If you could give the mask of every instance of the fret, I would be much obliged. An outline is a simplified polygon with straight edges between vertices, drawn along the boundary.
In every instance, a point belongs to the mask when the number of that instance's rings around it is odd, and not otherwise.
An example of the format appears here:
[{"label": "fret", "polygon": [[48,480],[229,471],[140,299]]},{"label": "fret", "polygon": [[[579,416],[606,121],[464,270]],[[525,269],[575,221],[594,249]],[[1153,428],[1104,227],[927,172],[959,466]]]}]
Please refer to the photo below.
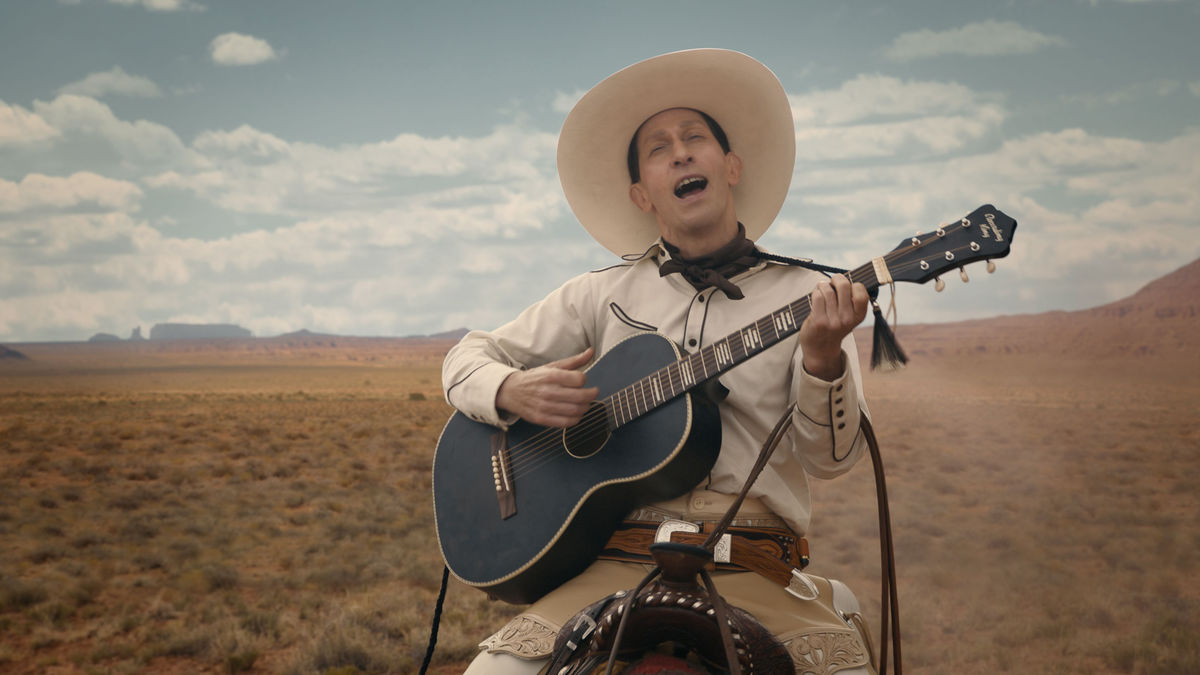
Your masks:
[{"label": "fret", "polygon": [[689,356],[689,361],[699,361],[700,368],[703,373],[701,381],[709,379],[708,371],[704,361],[704,351]]},{"label": "fret", "polygon": [[787,330],[785,319],[786,315],[782,313],[773,313],[772,318],[773,326],[777,337]]},{"label": "fret", "polygon": [[728,339],[724,339],[714,344],[715,350],[715,356],[718,367],[730,366],[733,364],[733,360],[728,341]]},{"label": "fret", "polygon": [[693,371],[690,363],[690,359],[686,359],[679,362],[680,366],[679,367],[682,383],[685,389],[689,389],[696,383]]},{"label": "fret", "polygon": [[747,345],[746,356],[750,355],[756,350],[762,348],[762,336],[757,324],[753,324],[742,329],[743,344]]},{"label": "fret", "polygon": [[640,400],[639,407],[639,415],[649,410],[649,405],[645,395],[644,386],[644,380],[635,383],[635,392]]},{"label": "fret", "polygon": [[654,403],[659,404],[665,401],[661,384],[659,377],[656,375],[652,376],[650,380],[651,390]]},{"label": "fret", "polygon": [[772,318],[765,319],[768,325],[773,330],[772,337],[768,338],[764,336],[764,343],[768,346],[772,346],[780,340],[779,330],[776,327],[775,322],[772,320],[773,316],[772,314]]},{"label": "fret", "polygon": [[[730,348],[731,354],[737,363],[748,356],[748,351],[743,336],[743,332],[739,330],[727,338],[730,343]],[[732,342],[735,337],[737,341],[736,346]]]}]

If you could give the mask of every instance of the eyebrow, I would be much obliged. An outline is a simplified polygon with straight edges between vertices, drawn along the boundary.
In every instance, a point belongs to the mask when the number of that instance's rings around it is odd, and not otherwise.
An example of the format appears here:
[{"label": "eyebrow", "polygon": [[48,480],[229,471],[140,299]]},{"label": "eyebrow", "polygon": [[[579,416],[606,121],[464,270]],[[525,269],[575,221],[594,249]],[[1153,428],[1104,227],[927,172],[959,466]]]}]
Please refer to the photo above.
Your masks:
[{"label": "eyebrow", "polygon": [[[639,134],[638,140],[638,145],[644,147],[663,136],[665,136],[670,127],[661,128],[650,134]],[[676,128],[685,131],[697,126],[703,129],[707,130],[707,124],[702,120],[693,120],[689,119],[682,122]]]}]

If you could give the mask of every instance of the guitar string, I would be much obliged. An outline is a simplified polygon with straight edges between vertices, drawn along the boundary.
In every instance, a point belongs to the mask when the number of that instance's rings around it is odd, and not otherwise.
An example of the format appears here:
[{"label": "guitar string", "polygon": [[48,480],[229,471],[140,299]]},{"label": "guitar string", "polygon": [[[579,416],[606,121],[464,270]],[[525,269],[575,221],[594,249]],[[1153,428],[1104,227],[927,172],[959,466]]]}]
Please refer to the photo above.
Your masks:
[{"label": "guitar string", "polygon": [[[604,407],[605,415],[584,414],[591,419],[571,429],[584,441],[592,440],[610,431],[608,423],[609,415],[615,420],[617,414],[615,407],[622,404],[629,411],[627,423],[660,405],[664,404],[690,388],[684,381],[678,366],[684,359],[680,359],[619,390],[600,402],[602,407],[609,403],[612,407]],[[563,432],[559,427],[547,430],[519,445],[509,449],[510,458],[509,467],[514,476],[518,469],[525,470],[529,468],[529,464],[540,457],[539,451],[545,449],[558,450],[562,445],[559,440]],[[643,405],[653,395],[646,392],[643,382],[656,376],[664,372],[668,375],[666,381],[673,391],[680,392],[648,406]],[[699,356],[700,367],[706,374],[702,381],[706,381],[715,376],[706,373],[720,373],[721,367],[710,347],[687,357],[690,362],[694,356]],[[808,296],[804,296],[787,306],[799,305],[800,324],[808,313]],[[761,334],[765,327],[773,326],[773,314],[754,321]],[[758,351],[750,352],[743,341],[738,356],[744,359],[754,355]],[[617,400],[621,393],[632,389],[636,391],[625,395],[626,399],[632,399],[632,407]],[[531,441],[549,441],[541,446],[529,445]],[[640,390],[643,403],[638,403],[636,390]],[[520,456],[514,461],[511,457],[515,454]]]},{"label": "guitar string", "polygon": [[[565,447],[561,440],[564,430],[559,428],[549,428],[520,444],[509,449],[509,466],[510,478],[515,480],[519,476],[527,477],[539,467],[565,454]],[[608,422],[609,414],[595,414],[590,412],[584,414],[593,418],[582,426],[578,425],[572,428],[572,434],[582,442],[593,441],[611,432]],[[811,306],[794,308],[795,305],[808,302],[808,295],[786,306],[794,316],[798,308],[802,314],[797,323],[801,324],[811,310]],[[615,400],[620,393],[636,387],[645,388],[641,383],[655,375],[651,374],[615,393],[601,402],[601,406],[609,402],[616,404]],[[932,237],[918,246],[914,245],[902,250],[890,253],[883,257],[899,257],[923,246],[936,239]],[[707,372],[706,357],[713,356],[714,361],[713,366],[719,373],[720,367],[710,349],[699,351],[701,365]],[[873,269],[865,265],[861,268],[863,278],[857,278],[853,270],[848,275],[852,281],[866,281],[873,275]],[[631,420],[665,403],[666,399],[641,411],[635,399],[637,414],[631,416]],[[770,326],[779,310],[754,322],[757,327],[762,322]],[[897,271],[904,271],[921,263],[919,261],[894,266]],[[684,383],[676,381],[672,374],[670,380],[673,390]],[[611,408],[604,407],[602,412],[616,414]],[[678,366],[677,362],[661,369],[671,372],[671,365]],[[643,402],[647,392],[642,391]],[[706,376],[703,381],[709,380],[712,376]],[[957,251],[964,247],[949,250]],[[675,367],[675,372],[679,372],[679,368]]]},{"label": "guitar string", "polygon": [[[539,467],[563,454],[564,444],[559,440],[563,435],[563,429],[549,429],[529,440],[523,445],[514,446],[510,451],[509,469],[514,480],[518,475],[527,476]],[[583,442],[593,441],[610,432],[607,414],[597,414],[589,412],[585,414],[593,419],[582,426],[578,425],[572,428],[573,434]],[[630,389],[640,388],[643,400],[646,396],[644,381],[655,375],[651,374],[620,390],[600,403],[602,407],[606,403],[618,404],[616,400],[618,394]],[[794,318],[798,318],[801,324],[811,310],[811,306],[807,308],[802,306],[797,308],[792,305],[807,303],[809,295],[787,305]],[[707,371],[707,357],[712,356],[714,369],[719,373],[720,366],[710,348],[697,353],[701,356],[701,366]],[[649,407],[642,412],[635,398],[634,403],[637,413],[631,416],[631,420],[666,402],[667,399]],[[858,279],[852,270],[849,275],[852,281],[864,281],[871,276],[864,273],[874,271],[863,266],[864,278]],[[766,317],[763,317],[755,322],[756,326],[763,323],[772,325],[776,312]],[[914,263],[894,266],[899,272],[912,266]],[[536,441],[540,439],[547,442],[540,447],[536,445],[529,445],[529,441]],[[676,382],[673,374],[670,379],[673,389],[683,383]],[[896,252],[902,254],[907,254],[917,246],[911,246],[908,250]],[[612,408],[602,408],[603,412],[615,414]],[[542,450],[559,450],[559,452],[551,452],[548,457]],[[794,317],[798,308],[802,316]],[[659,370],[671,371],[670,366]],[[512,460],[513,454],[518,456],[516,460]],[[746,354],[744,343],[742,353]],[[712,377],[706,376],[704,382]],[[676,366],[675,373],[680,370]],[[626,394],[627,399],[632,394]],[[922,242],[922,246],[927,242]]]},{"label": "guitar string", "polygon": [[[682,378],[675,375],[679,370],[675,362],[620,390],[640,389],[642,402],[632,401],[632,408],[626,407],[630,412],[628,422],[672,400],[688,389]],[[564,430],[555,428],[551,443],[531,447],[517,446],[520,457],[515,461],[511,460],[514,453],[510,450],[510,475],[515,478],[519,474],[526,476],[539,466],[559,455],[552,452],[547,459],[541,450],[556,450],[562,447],[561,438]],[[610,413],[615,421],[617,413],[611,408],[604,407],[603,414],[586,413],[584,417],[591,418],[572,428],[573,434],[583,442],[594,441],[611,431],[608,420]],[[646,386],[639,383],[653,377],[661,371],[666,371],[670,390],[680,392],[656,402],[645,390]],[[701,368],[715,375],[707,376],[701,381],[707,381],[721,372],[720,364],[713,353],[699,353]],[[600,402],[602,407],[609,403],[616,405],[617,392]],[[757,352],[746,352],[744,344],[740,356],[747,358]],[[765,317],[755,322],[770,324],[772,319]],[[629,393],[626,398],[638,396]],[[795,302],[807,301],[807,297]],[[645,405],[648,400],[652,405]]]},{"label": "guitar string", "polygon": [[[622,405],[617,398],[624,393],[626,400],[625,409],[637,414],[630,414],[630,421],[671,400],[674,396],[645,405],[648,400],[645,382],[661,372],[666,370],[673,391],[684,387],[679,364],[699,354],[700,366],[707,374],[711,360],[712,372],[720,373],[720,365],[711,346],[658,370],[619,390],[600,402],[600,408],[591,410],[584,416],[590,420],[571,428],[571,434],[583,443],[596,440],[611,432],[609,420],[617,418],[616,406]],[[528,476],[539,467],[566,453],[563,442],[564,430],[560,428],[548,428],[521,443],[509,448],[508,470],[511,479]],[[807,295],[786,306],[798,325],[802,324],[812,309]],[[884,261],[908,255],[941,237],[931,237],[917,245],[912,245],[883,255]],[[849,271],[848,276],[853,282],[869,280],[875,274],[871,265],[863,265],[859,275],[855,275],[856,270]],[[780,310],[753,322],[757,328],[760,324],[772,325]],[[897,272],[906,271],[919,264],[920,260],[893,266]],[[741,346],[744,359],[755,354],[747,354],[744,341]],[[713,376],[706,376],[700,381],[709,381]],[[956,252],[967,247],[949,249]],[[636,401],[640,393],[641,405]],[[798,304],[810,306],[793,307]],[[633,406],[628,405],[631,397]]]}]

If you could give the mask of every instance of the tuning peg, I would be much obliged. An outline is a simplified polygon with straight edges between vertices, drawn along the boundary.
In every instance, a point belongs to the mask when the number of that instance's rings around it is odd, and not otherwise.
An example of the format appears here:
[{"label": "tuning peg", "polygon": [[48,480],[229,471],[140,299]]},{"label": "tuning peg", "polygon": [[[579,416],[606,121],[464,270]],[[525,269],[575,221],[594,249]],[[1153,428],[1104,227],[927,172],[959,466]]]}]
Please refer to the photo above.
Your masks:
[{"label": "tuning peg", "polygon": [[940,293],[944,290],[945,286],[945,282],[939,277],[935,277],[935,290]]},{"label": "tuning peg", "polygon": [[994,273],[996,269],[996,265],[992,260],[988,260],[986,264],[986,269],[989,274]]},{"label": "tuning peg", "polygon": [[961,279],[963,283],[968,283],[969,279],[964,267],[960,267],[959,270]]}]

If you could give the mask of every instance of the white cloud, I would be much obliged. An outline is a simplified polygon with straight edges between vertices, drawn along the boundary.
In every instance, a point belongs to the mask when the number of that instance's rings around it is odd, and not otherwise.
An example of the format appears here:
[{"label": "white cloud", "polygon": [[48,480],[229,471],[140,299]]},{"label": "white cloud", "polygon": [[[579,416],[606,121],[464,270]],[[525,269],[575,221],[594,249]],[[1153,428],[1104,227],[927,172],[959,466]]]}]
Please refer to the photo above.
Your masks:
[{"label": "white cloud", "polygon": [[151,97],[161,96],[161,91],[156,84],[147,78],[128,74],[120,66],[115,66],[107,71],[92,73],[80,80],[63,86],[57,92],[61,94],[75,94],[99,98],[111,93],[130,96]]},{"label": "white cloud", "polygon": [[81,141],[98,141],[109,147],[123,159],[139,163],[184,162],[189,152],[173,131],[163,125],[145,120],[130,122],[119,119],[106,104],[93,98],[71,94],[62,94],[50,102],[34,101],[34,111],[63,136],[64,142]]},{"label": "white cloud", "polygon": [[193,147],[201,153],[218,157],[234,159],[239,158],[254,163],[279,159],[289,154],[289,148],[287,143],[274,135],[259,131],[247,125],[243,125],[232,131],[204,131],[193,142]]},{"label": "white cloud", "polygon": [[551,105],[553,111],[563,114],[569,113],[586,92],[586,90],[578,89],[571,92],[556,92]]},{"label": "white cloud", "polygon": [[139,6],[152,11],[166,12],[183,11],[202,11],[206,8],[198,3],[188,0],[109,0],[110,3],[125,6]]},{"label": "white cloud", "polygon": [[1099,94],[1086,94],[1066,95],[1062,96],[1062,101],[1068,104],[1095,107],[1103,105],[1115,105],[1142,102],[1149,98],[1170,96],[1181,89],[1182,83],[1176,80],[1160,78],[1151,80],[1136,82],[1127,86]]},{"label": "white cloud", "polygon": [[27,175],[19,182],[11,182],[0,178],[0,213],[11,213],[33,210],[53,210],[78,209],[108,211],[136,211],[143,194],[142,190],[132,183],[108,178],[89,172],[79,172],[67,177],[48,176],[36,173]]},{"label": "white cloud", "polygon": [[210,44],[210,55],[213,61],[219,65],[232,66],[251,65],[273,60],[277,58],[276,52],[267,41],[253,36],[232,32],[217,36]]},{"label": "white cloud", "polygon": [[[456,213],[455,223],[442,222],[447,231],[501,232],[529,228],[533,221],[527,212],[561,204],[560,191],[553,173],[555,135],[501,126],[485,136],[428,138],[406,133],[387,141],[334,147],[287,141],[245,125],[234,130],[204,132],[191,144],[198,162],[206,168],[195,171],[168,170],[145,179],[151,187],[184,189],[234,212],[284,215],[311,220],[328,214],[389,213],[397,209],[441,222],[443,213]],[[417,194],[409,194],[414,180],[428,182]]]},{"label": "white cloud", "polygon": [[914,81],[879,75],[861,75],[834,89],[789,96],[795,122],[798,158],[800,162],[830,160],[892,157],[901,154],[942,154],[956,150],[996,129],[1007,116],[1006,110],[991,96],[974,92],[957,83]]},{"label": "white cloud", "polygon": [[0,146],[30,143],[48,139],[58,136],[59,132],[39,115],[16,105],[9,105],[0,100]]},{"label": "white cloud", "polygon": [[968,24],[959,28],[940,31],[926,29],[900,34],[885,51],[887,58],[897,61],[907,61],[946,55],[987,56],[1029,54],[1046,47],[1061,46],[1067,44],[1063,38],[1038,32],[1011,21],[988,20]]}]

